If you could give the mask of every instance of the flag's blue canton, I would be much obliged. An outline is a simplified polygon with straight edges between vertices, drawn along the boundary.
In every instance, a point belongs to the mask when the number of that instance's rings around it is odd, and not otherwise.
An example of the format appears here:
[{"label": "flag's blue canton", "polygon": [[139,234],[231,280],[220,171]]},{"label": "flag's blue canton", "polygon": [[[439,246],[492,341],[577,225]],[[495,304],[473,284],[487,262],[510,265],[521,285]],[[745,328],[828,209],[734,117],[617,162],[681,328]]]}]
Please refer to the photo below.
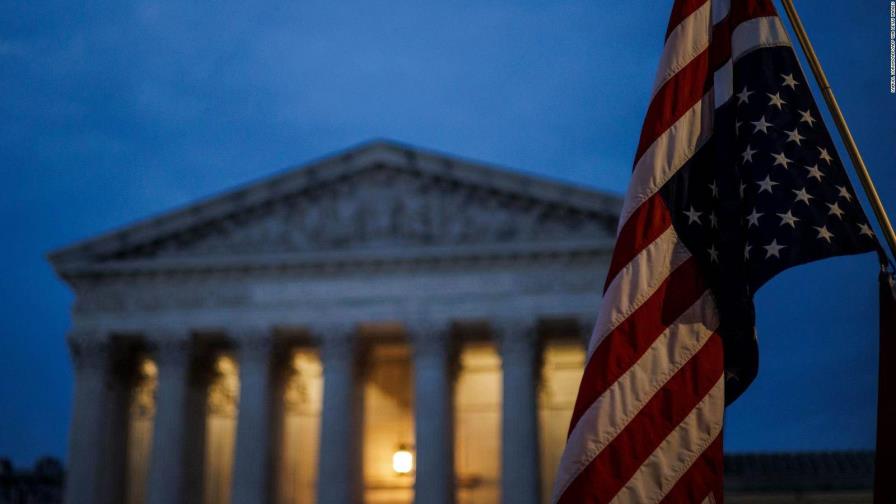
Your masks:
[{"label": "flag's blue canton", "polygon": [[755,375],[758,362],[754,330],[753,293],[773,276],[787,268],[818,259],[875,250],[878,244],[860,205],[790,46],[758,49],[740,58],[734,65],[734,96],[715,111],[712,136],[661,192],[673,217],[673,225],[710,280],[719,308],[726,355],[726,373],[728,389],[726,395],[729,401],[737,397]]}]

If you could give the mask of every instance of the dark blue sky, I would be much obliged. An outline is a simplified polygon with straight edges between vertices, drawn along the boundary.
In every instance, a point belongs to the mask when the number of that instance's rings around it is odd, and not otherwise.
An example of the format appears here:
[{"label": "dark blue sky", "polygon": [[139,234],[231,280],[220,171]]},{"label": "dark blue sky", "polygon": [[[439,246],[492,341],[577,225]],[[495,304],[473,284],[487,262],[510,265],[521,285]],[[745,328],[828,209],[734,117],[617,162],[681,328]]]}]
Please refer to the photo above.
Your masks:
[{"label": "dark blue sky", "polygon": [[[0,237],[0,453],[28,465],[39,455],[65,455],[73,375],[64,340],[72,294],[53,274],[44,257],[48,251],[374,137],[385,137],[598,188],[624,190],[662,43],[670,1],[436,1],[432,0],[259,2],[236,1],[22,2],[0,2],[0,188]],[[828,261],[792,270],[767,285],[757,298],[762,364],[758,381],[727,414],[726,448],[732,451],[867,449],[873,447],[877,357],[876,260],[869,255]],[[801,0],[796,2],[886,204],[896,210],[896,97],[888,93],[888,1]]]}]

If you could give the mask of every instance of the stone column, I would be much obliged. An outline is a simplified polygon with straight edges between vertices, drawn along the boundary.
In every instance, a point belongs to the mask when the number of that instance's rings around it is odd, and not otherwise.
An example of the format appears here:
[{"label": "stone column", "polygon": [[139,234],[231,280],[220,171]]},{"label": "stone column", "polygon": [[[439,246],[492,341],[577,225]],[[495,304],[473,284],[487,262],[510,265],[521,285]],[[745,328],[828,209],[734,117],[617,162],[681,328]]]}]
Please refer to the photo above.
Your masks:
[{"label": "stone column", "polygon": [[107,342],[93,340],[86,338],[79,339],[71,338],[70,347],[74,365],[75,378],[72,417],[69,436],[68,471],[65,493],[65,503],[70,504],[93,504],[100,501],[103,469],[100,462],[105,460],[104,454],[105,446],[104,412],[108,374],[110,365],[109,346]]},{"label": "stone column", "polygon": [[452,405],[451,332],[446,328],[433,329],[416,327],[411,337],[413,348],[416,451],[415,502],[419,504],[452,504],[454,500],[453,414]]},{"label": "stone column", "polygon": [[272,344],[271,335],[265,330],[242,331],[237,337],[240,386],[239,411],[237,422],[236,445],[231,504],[263,504],[270,501],[270,475],[273,467],[271,443],[271,396],[271,354]]},{"label": "stone column", "polygon": [[189,380],[190,347],[186,332],[182,335],[168,333],[156,338],[151,337],[158,371],[156,410],[147,493],[147,503],[152,504],[184,504],[186,459],[187,403]]},{"label": "stone column", "polygon": [[502,357],[503,379],[502,426],[502,503],[507,504],[538,504],[540,497],[540,481],[537,406],[537,394],[540,354],[536,330],[533,325],[507,324],[498,329],[498,338]]},{"label": "stone column", "polygon": [[324,392],[322,410],[317,499],[319,504],[353,504],[361,501],[361,456],[359,442],[358,417],[360,412],[358,406],[356,341],[353,332],[337,328],[321,335],[321,350]]}]

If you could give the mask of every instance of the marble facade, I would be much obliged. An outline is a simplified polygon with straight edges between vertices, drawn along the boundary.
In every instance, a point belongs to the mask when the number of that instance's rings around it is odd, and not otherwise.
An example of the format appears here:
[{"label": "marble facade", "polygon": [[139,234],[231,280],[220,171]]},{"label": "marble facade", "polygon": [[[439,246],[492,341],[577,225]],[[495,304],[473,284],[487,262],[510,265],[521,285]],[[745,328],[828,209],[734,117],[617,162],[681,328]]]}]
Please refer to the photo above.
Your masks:
[{"label": "marble facade", "polygon": [[[552,463],[559,455],[585,341],[600,301],[600,287],[610,259],[621,198],[386,142],[374,142],[56,252],[49,259],[76,295],[68,340],[76,372],[66,494],[67,503],[317,502],[534,503],[543,501]],[[404,479],[376,466],[398,441],[414,447],[415,471]]]}]

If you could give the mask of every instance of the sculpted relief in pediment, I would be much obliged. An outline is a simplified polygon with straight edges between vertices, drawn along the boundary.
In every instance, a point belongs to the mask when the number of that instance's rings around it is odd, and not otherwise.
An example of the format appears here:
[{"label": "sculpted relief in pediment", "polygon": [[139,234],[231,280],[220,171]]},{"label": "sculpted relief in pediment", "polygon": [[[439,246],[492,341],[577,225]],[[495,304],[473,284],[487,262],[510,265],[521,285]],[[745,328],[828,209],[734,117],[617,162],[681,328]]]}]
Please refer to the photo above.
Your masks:
[{"label": "sculpted relief in pediment", "polygon": [[117,257],[279,253],[453,245],[570,240],[595,240],[612,236],[613,223],[610,217],[516,195],[504,194],[486,188],[463,185],[449,180],[424,177],[412,172],[379,166],[344,179],[319,185],[296,194],[210,222],[159,242],[149,249],[144,246]]}]

